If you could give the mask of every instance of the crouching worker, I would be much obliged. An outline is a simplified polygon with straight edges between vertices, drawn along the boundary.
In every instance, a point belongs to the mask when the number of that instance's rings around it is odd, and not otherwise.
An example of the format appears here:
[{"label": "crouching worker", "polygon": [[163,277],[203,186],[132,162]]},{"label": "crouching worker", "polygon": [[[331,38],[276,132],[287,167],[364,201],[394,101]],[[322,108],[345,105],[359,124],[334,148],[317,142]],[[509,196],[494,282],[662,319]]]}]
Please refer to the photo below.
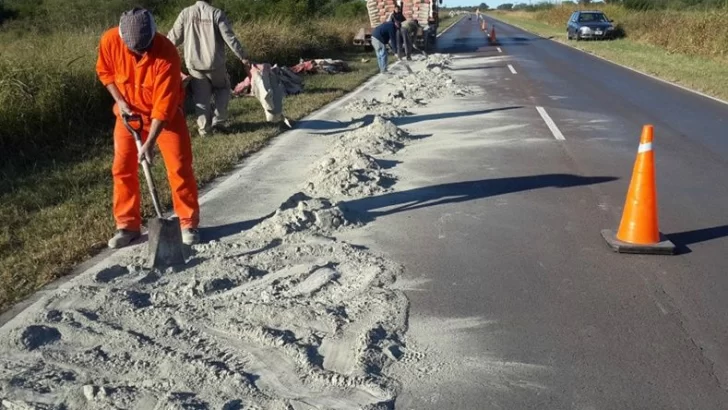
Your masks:
[{"label": "crouching worker", "polygon": [[[172,194],[174,210],[180,220],[183,242],[189,245],[199,242],[198,226],[199,222],[198,192],[192,165],[192,152],[189,132],[182,109],[181,62],[177,49],[166,37],[156,32],[156,26],[150,11],[135,8],[122,14],[119,25],[105,32],[101,38],[96,70],[100,80],[115,100],[113,111],[117,118],[114,131],[113,192],[113,210],[117,231],[107,244],[112,248],[124,247],[139,237],[141,228],[140,191],[138,173],[139,162],[146,157],[151,163],[155,145],[159,146],[166,168]],[[138,153],[134,139],[123,123],[121,114],[138,114],[143,118],[142,150]]]},{"label": "crouching worker", "polygon": [[372,31],[371,38],[371,43],[376,54],[379,67],[381,73],[386,73],[388,65],[388,53],[386,47],[388,43],[393,51],[397,49],[397,30],[399,27],[399,22],[395,21],[388,21],[379,25]]},{"label": "crouching worker", "polygon": [[405,52],[406,54],[406,58],[408,61],[412,61],[411,55],[419,27],[419,22],[415,19],[407,20],[402,24],[402,28],[400,30]]}]

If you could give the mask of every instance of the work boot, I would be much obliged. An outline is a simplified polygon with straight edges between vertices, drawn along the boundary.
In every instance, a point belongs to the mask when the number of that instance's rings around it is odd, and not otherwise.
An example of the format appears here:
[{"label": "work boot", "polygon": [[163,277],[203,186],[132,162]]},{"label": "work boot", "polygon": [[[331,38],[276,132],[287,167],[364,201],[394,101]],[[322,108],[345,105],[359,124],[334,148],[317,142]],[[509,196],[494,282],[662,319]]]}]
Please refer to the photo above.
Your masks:
[{"label": "work boot", "polygon": [[139,231],[135,231],[123,229],[118,229],[115,234],[108,242],[109,248],[116,249],[124,247],[128,245],[133,241],[140,237],[141,233]]},{"label": "work boot", "polygon": [[190,246],[196,244],[200,242],[200,237],[198,229],[194,228],[186,228],[182,230],[182,240],[184,244]]}]

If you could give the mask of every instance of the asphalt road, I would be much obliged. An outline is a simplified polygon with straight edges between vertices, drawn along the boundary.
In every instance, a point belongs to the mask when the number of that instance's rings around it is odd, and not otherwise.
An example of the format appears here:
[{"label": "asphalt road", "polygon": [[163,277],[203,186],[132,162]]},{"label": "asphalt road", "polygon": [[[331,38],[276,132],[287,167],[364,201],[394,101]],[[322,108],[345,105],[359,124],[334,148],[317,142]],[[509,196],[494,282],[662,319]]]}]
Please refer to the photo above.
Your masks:
[{"label": "asphalt road", "polygon": [[[498,47],[488,44],[476,21],[463,20],[437,40],[440,51],[456,54],[461,78],[486,90],[485,96],[465,102],[454,114],[443,106],[417,119],[400,119],[400,124],[434,136],[408,152],[398,167],[404,189],[396,194],[353,201],[351,207],[369,213],[373,222],[362,241],[391,255],[407,267],[411,310],[412,339],[448,358],[429,359],[433,368],[428,377],[406,382],[396,408],[521,409],[728,409],[728,237],[728,132],[725,128],[728,106],[674,87],[496,21]],[[661,230],[679,246],[679,256],[637,256],[611,253],[600,236],[601,228],[617,228],[632,170],[642,125],[654,124]],[[542,113],[553,121],[554,129],[548,127]]]}]

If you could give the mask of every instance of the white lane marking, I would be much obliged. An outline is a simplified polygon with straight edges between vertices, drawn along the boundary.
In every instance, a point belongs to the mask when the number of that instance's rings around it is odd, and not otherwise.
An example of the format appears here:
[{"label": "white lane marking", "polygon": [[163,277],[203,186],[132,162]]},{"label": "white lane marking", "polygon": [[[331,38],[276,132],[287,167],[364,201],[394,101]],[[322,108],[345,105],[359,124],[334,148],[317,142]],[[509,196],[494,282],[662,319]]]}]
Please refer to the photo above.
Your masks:
[{"label": "white lane marking", "polygon": [[497,51],[500,53],[502,53],[502,49],[499,47],[497,47]]},{"label": "white lane marking", "polygon": [[508,67],[512,74],[517,74],[516,70],[514,68],[511,64],[508,64]]},{"label": "white lane marking", "polygon": [[537,106],[536,108],[542,118],[552,133],[554,137],[558,140],[565,141],[565,137],[564,136],[555,123],[543,107]]},{"label": "white lane marking", "polygon": [[652,144],[651,142],[649,143],[643,143],[639,144],[638,149],[638,153],[642,153],[652,151]]}]

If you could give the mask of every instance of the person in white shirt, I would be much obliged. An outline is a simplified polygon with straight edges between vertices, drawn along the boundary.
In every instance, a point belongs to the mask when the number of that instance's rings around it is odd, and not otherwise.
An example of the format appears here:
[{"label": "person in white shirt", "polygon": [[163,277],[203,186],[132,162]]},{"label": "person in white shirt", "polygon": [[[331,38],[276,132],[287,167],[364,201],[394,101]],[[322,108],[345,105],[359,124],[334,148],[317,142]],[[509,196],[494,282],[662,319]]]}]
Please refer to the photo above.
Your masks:
[{"label": "person in white shirt", "polygon": [[[190,83],[197,118],[198,132],[200,136],[208,135],[213,128],[224,130],[227,120],[227,110],[231,95],[231,83],[226,68],[225,45],[229,47],[244,66],[247,73],[251,67],[246,52],[234,33],[232,27],[223,11],[210,5],[211,0],[200,0],[180,13],[167,37],[176,46],[183,44],[184,58],[191,78]],[[211,114],[211,100],[214,95],[215,112]]]}]

